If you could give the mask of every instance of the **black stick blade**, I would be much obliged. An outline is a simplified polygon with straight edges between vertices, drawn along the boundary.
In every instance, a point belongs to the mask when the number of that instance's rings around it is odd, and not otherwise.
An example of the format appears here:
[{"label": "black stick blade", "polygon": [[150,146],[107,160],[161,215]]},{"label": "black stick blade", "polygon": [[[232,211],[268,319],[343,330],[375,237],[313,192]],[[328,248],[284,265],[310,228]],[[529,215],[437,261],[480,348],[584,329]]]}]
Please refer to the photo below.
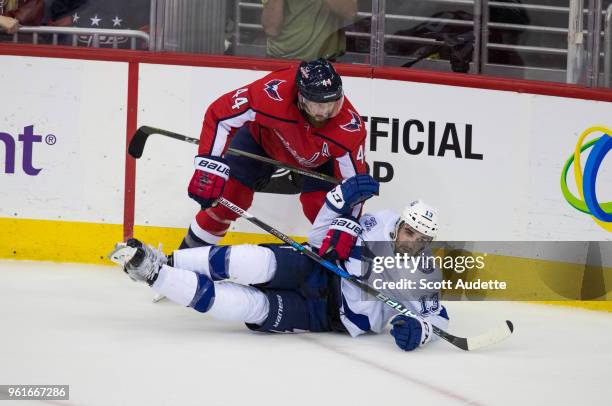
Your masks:
[{"label": "black stick blade", "polygon": [[146,126],[142,126],[135,132],[130,142],[128,147],[128,151],[129,155],[137,159],[141,157],[143,153],[146,142],[148,138],[151,133],[151,128]]}]

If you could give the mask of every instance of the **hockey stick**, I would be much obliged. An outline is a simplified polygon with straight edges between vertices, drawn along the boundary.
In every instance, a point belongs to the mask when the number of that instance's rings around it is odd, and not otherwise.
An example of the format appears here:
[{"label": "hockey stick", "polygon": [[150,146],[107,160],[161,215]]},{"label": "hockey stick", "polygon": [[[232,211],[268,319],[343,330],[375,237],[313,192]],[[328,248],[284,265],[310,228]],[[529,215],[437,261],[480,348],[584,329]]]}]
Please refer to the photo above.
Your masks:
[{"label": "hockey stick", "polygon": [[[395,310],[399,313],[416,318],[423,319],[421,317],[412,312],[399,301],[380,292],[359,280],[359,279],[318,255],[318,254],[308,249],[291,238],[260,220],[231,202],[223,198],[219,198],[217,202],[250,222],[283,241],[334,273],[350,282],[367,293],[373,296]],[[478,336],[466,338],[455,336],[439,328],[432,324],[433,333],[455,346],[463,350],[468,351],[475,350],[501,341],[511,335],[514,329],[512,322],[507,319],[503,324],[488,331]]]},{"label": "hockey stick", "polygon": [[[198,145],[200,140],[169,131],[148,126],[141,126],[135,133],[130,142],[128,149],[128,153],[133,157],[137,159],[142,156],[146,142],[149,136],[153,134],[158,134],[196,145]],[[339,184],[340,180],[330,176],[309,170],[288,165],[272,159],[229,147],[227,152],[234,155],[246,157],[266,163],[304,175],[322,180],[335,184]]]}]

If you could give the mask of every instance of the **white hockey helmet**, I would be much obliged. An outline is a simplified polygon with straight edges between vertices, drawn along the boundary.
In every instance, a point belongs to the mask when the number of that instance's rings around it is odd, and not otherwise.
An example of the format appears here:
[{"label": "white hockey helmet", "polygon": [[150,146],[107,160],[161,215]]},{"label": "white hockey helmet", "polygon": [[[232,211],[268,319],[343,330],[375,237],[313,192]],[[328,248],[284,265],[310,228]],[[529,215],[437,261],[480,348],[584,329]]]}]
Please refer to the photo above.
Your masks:
[{"label": "white hockey helmet", "polygon": [[438,231],[438,211],[419,199],[410,203],[409,205],[405,207],[396,225],[395,232],[395,236],[397,236],[399,229],[399,227],[405,223],[415,230],[433,239],[436,238]]}]

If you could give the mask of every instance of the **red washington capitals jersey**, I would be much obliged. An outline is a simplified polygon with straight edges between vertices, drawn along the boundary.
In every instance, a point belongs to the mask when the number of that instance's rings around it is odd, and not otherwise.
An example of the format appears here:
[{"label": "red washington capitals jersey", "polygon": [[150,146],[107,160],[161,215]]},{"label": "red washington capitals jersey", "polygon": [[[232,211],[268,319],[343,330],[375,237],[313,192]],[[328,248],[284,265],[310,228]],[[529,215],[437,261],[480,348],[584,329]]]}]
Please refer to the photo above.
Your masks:
[{"label": "red washington capitals jersey", "polygon": [[315,168],[325,163],[331,159],[335,160],[335,176],[344,180],[359,173],[366,173],[365,148],[366,131],[364,123],[357,111],[346,97],[338,115],[331,119],[321,128],[313,128],[297,107],[296,66],[276,71],[246,86],[223,95],[210,105],[205,115],[202,131],[200,137],[199,154],[223,156],[231,138],[241,126],[247,124],[254,139],[266,152],[272,158],[287,164],[307,168]]}]

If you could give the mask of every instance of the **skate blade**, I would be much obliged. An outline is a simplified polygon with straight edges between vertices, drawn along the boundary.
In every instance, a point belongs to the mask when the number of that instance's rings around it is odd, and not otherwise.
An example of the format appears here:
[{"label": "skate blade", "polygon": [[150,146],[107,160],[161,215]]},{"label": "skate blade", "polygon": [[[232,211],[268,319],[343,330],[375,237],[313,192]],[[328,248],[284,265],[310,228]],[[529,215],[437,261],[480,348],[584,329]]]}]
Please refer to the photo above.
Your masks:
[{"label": "skate blade", "polygon": [[157,294],[152,300],[153,303],[158,303],[166,299],[166,296],[165,296],[161,294]]},{"label": "skate blade", "polygon": [[136,253],[137,248],[133,247],[130,247],[123,243],[118,243],[115,248],[108,256],[111,261],[123,267],[133,258]]}]

